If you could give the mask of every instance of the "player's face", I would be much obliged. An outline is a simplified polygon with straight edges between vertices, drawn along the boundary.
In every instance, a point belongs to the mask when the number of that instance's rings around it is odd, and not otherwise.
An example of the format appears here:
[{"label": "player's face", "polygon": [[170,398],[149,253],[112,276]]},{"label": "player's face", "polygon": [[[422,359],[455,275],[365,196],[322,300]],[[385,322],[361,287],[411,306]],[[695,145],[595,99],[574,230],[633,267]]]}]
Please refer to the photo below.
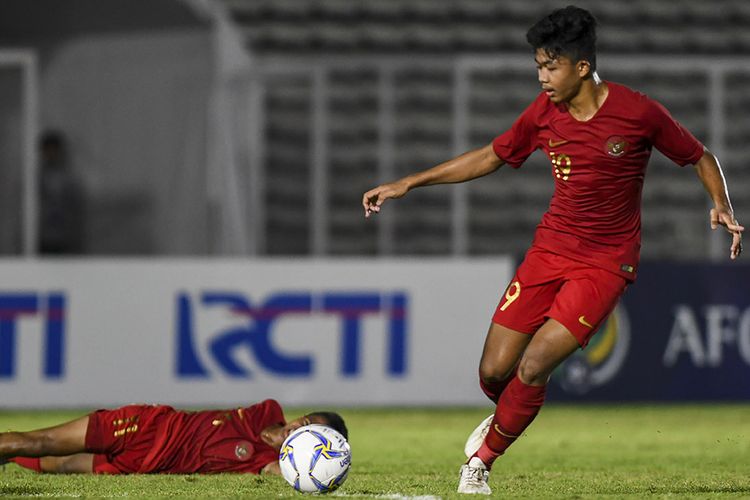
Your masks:
[{"label": "player's face", "polygon": [[536,49],[535,60],[538,73],[538,79],[543,89],[553,103],[568,102],[572,100],[578,93],[583,82],[583,77],[587,72],[587,62],[583,61],[574,62],[567,57],[561,55],[553,58],[543,49]]},{"label": "player's face", "polygon": [[310,416],[305,415],[289,422],[283,426],[279,425],[269,427],[263,431],[264,437],[267,437],[267,442],[272,446],[276,448],[280,448],[285,439],[293,432],[297,429],[306,425],[315,424],[327,425],[329,424],[324,417],[316,415]]}]

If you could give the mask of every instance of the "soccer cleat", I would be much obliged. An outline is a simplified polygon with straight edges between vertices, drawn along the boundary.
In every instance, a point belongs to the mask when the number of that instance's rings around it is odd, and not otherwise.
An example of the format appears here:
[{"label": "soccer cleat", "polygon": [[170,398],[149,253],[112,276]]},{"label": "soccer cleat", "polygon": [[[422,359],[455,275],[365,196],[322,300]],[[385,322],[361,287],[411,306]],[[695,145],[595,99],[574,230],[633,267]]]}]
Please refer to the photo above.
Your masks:
[{"label": "soccer cleat", "polygon": [[470,435],[466,442],[464,451],[467,458],[471,458],[479,449],[489,431],[492,420],[495,414],[493,413],[480,423]]},{"label": "soccer cleat", "polygon": [[478,494],[489,495],[492,493],[488,484],[489,472],[483,462],[477,457],[472,457],[467,464],[462,465],[460,471],[460,477],[457,492],[467,494]]}]

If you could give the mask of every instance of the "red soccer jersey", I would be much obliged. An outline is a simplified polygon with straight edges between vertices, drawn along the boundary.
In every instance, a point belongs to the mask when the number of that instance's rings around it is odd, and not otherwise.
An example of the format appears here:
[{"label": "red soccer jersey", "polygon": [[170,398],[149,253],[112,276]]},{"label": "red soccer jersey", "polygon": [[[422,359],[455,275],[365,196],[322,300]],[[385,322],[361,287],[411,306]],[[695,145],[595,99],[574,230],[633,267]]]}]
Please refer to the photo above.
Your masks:
[{"label": "red soccer jersey", "polygon": [[537,228],[533,245],[619,274],[630,280],[635,280],[640,251],[641,207],[641,193],[647,163],[653,146],[680,166],[697,163],[703,153],[703,145],[673,118],[663,106],[644,95],[619,84],[608,82],[608,97],[594,116],[584,123],[575,119],[564,104],[553,104],[543,91],[507,131],[493,140],[493,148],[498,157],[514,168],[519,168],[532,152],[541,147],[551,162],[555,188],[549,207]]},{"label": "red soccer jersey", "polygon": [[286,424],[279,402],[270,399],[248,407],[231,410],[188,412],[175,410],[164,416],[156,432],[153,446],[145,458],[138,473],[193,473],[236,472],[259,473],[264,466],[278,459],[278,452],[261,439],[261,430],[273,424]]}]

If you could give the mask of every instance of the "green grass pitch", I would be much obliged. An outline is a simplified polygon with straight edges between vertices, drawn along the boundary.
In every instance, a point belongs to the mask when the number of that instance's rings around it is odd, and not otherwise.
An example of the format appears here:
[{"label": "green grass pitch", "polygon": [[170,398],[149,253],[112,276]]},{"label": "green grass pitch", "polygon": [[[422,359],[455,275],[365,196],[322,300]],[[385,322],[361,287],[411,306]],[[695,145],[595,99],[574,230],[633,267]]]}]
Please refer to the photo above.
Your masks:
[{"label": "green grass pitch", "polygon": [[[527,432],[495,465],[489,483],[496,495],[506,498],[635,498],[750,498],[750,405],[588,406],[569,406],[551,403],[546,406]],[[490,411],[490,407],[478,409],[339,409],[348,422],[354,463],[348,480],[332,497],[359,498],[467,498],[455,493],[458,469],[463,460],[462,451],[465,437]],[[67,476],[37,475],[10,464],[0,470],[0,496],[4,498],[41,497],[154,498],[301,498],[280,477],[249,476],[225,474],[209,476]],[[0,412],[0,429],[24,430],[54,424],[78,416],[81,412]],[[305,410],[287,411],[287,417],[296,417]]]}]

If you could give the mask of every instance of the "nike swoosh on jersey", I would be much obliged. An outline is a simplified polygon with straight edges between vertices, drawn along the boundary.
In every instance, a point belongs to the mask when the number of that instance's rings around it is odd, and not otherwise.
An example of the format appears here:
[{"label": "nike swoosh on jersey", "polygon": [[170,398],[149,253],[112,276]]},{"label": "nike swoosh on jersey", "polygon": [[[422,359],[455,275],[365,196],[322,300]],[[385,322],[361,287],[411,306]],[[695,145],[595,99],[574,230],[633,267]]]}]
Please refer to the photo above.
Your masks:
[{"label": "nike swoosh on jersey", "polygon": [[587,322],[584,315],[581,315],[578,319],[579,323],[589,328],[593,328],[593,326]]},{"label": "nike swoosh on jersey", "polygon": [[552,148],[560,146],[569,142],[571,141],[566,140],[554,141],[551,139],[549,139],[548,144],[549,147]]}]

